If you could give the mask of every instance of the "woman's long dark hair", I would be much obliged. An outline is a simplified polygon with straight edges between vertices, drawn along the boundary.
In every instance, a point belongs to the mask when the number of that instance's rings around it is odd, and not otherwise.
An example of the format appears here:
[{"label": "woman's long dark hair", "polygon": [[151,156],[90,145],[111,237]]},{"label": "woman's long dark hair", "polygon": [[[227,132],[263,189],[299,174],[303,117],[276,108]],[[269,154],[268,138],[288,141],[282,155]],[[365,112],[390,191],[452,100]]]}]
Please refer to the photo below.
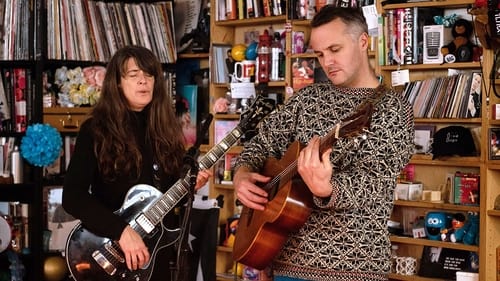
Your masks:
[{"label": "woman's long dark hair", "polygon": [[175,115],[173,104],[165,89],[165,82],[161,65],[156,57],[149,49],[138,46],[127,46],[118,50],[113,56],[108,64],[99,101],[94,107],[91,114],[94,137],[94,152],[98,160],[99,168],[105,180],[111,181],[123,175],[140,175],[143,160],[137,143],[129,127],[130,121],[134,116],[120,87],[121,78],[125,76],[128,59],[134,59],[138,67],[143,71],[154,76],[154,85],[152,102],[143,109],[146,113],[146,139],[152,144],[153,157],[167,175],[178,176],[179,171],[182,164],[182,158],[185,152],[184,140],[180,124]]}]

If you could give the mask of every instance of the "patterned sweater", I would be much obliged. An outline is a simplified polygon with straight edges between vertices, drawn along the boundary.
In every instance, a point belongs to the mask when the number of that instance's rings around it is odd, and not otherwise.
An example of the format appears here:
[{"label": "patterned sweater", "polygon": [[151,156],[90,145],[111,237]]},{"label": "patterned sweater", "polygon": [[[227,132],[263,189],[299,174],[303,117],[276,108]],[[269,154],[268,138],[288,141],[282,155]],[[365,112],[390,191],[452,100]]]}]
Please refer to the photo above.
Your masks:
[{"label": "patterned sweater", "polygon": [[[398,94],[389,89],[376,104],[369,129],[355,136],[339,139],[333,146],[333,151],[330,159],[334,167],[331,183],[333,188],[332,195],[328,198],[313,198],[314,204],[312,213],[306,222],[298,232],[291,233],[283,248],[274,260],[273,265],[274,274],[310,280],[387,280],[387,274],[390,270],[390,244],[387,227],[387,222],[393,209],[393,192],[400,170],[408,163],[413,151],[414,135],[413,112],[411,106]],[[306,87],[289,99],[283,107],[267,116],[264,122],[259,123],[259,133],[246,144],[235,166],[246,166],[258,172],[268,157],[280,158],[286,151],[290,143],[297,141],[305,144],[315,135],[323,136],[333,129],[333,125],[354,113],[360,104],[375,95],[375,89],[364,88],[356,89],[339,88],[328,82]]]}]

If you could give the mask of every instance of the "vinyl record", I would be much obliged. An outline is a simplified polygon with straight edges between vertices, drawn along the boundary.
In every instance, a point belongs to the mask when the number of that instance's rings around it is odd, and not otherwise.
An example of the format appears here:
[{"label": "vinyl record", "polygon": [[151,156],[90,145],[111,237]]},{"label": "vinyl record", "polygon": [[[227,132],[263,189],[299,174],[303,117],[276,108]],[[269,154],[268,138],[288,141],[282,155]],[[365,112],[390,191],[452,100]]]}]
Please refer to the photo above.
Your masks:
[{"label": "vinyl record", "polygon": [[7,221],[2,217],[0,217],[0,252],[2,252],[9,247],[9,246],[11,242],[11,228]]}]

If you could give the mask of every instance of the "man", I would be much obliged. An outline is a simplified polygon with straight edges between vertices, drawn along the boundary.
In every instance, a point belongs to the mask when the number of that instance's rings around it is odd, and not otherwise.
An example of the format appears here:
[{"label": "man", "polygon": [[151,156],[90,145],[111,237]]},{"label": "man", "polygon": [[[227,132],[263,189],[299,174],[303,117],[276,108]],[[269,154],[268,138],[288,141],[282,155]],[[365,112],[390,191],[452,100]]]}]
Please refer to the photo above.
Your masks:
[{"label": "man", "polygon": [[[410,104],[392,90],[379,86],[379,82],[369,63],[367,52],[369,41],[366,22],[359,10],[354,8],[340,8],[329,5],[318,12],[311,22],[310,44],[330,81],[311,85],[302,89],[289,99],[282,108],[270,114],[259,126],[259,133],[246,144],[236,164],[234,182],[236,196],[246,207],[263,211],[270,199],[267,192],[259,187],[272,179],[263,175],[261,169],[268,158],[281,158],[291,143],[296,142],[307,144],[296,160],[298,173],[312,194],[313,211],[298,232],[291,233],[273,262],[274,280],[387,280],[390,269],[390,243],[387,228],[387,221],[393,208],[393,192],[400,170],[408,163],[413,151],[413,114]],[[370,127],[357,134],[340,138],[333,145],[324,151],[319,151],[321,137],[333,130],[334,125],[355,113],[363,102],[371,102],[374,106]]]}]

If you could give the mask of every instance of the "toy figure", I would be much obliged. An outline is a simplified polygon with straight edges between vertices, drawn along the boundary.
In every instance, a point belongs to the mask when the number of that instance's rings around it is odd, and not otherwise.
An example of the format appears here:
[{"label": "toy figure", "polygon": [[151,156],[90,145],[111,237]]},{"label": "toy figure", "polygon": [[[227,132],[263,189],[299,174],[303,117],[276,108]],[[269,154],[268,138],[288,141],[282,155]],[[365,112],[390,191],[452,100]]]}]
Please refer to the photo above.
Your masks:
[{"label": "toy figure", "polygon": [[479,243],[479,214],[476,212],[469,212],[464,226],[456,231],[455,234],[457,241],[462,241],[464,244],[469,245],[478,245]]},{"label": "toy figure", "polygon": [[451,219],[448,213],[442,212],[430,212],[426,214],[425,224],[425,228],[426,236],[431,240],[440,240],[441,236],[441,231],[450,227],[450,223]]},{"label": "toy figure", "polygon": [[468,62],[472,61],[474,48],[476,47],[470,40],[470,36],[472,35],[473,29],[472,23],[464,19],[459,19],[453,24],[452,31],[453,41],[448,44],[441,47],[441,52],[444,58],[444,61],[449,63],[456,62]]},{"label": "toy figure", "polygon": [[461,213],[456,213],[455,215],[454,213],[451,223],[451,228],[443,229],[441,232],[441,240],[447,242],[451,242],[456,243],[457,241],[456,235],[456,231],[460,229],[464,226],[465,222],[465,215]]}]

